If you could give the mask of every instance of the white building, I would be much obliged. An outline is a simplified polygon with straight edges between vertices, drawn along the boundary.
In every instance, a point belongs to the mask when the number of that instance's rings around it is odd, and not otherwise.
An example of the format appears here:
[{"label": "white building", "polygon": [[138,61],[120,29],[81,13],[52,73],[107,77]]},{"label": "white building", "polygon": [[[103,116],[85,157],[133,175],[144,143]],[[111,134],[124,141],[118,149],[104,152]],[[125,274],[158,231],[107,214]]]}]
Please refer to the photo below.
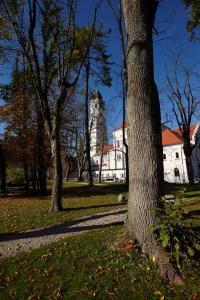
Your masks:
[{"label": "white building", "polygon": [[[91,129],[91,151],[93,175],[94,177],[98,177],[101,155],[103,151],[102,172],[102,179],[107,180],[114,180],[125,181],[125,170],[126,166],[125,159],[125,148],[123,145],[123,124],[114,129],[113,134],[113,140],[112,144],[106,144],[106,125],[104,103],[101,94],[97,91],[94,92],[91,104],[91,118],[92,122]],[[184,183],[188,181],[185,156],[183,150],[183,141],[179,129],[172,130],[164,125],[162,131],[164,177],[165,181],[176,183]],[[196,140],[197,142],[192,153],[192,159],[194,178],[200,178],[200,138],[198,142],[200,135],[200,123],[196,125],[191,125],[190,132],[191,138],[191,142],[194,146]],[[99,145],[103,135],[104,139],[104,147]],[[125,137],[127,137],[126,123],[125,125]]]}]

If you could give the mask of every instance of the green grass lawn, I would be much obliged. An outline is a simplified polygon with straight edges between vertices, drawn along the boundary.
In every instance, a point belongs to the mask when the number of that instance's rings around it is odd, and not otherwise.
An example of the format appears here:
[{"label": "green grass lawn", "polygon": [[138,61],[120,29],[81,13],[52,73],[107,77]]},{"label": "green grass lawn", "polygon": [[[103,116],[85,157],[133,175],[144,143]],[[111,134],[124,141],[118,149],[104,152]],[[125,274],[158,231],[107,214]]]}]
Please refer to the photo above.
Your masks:
[{"label": "green grass lawn", "polygon": [[63,194],[63,203],[64,211],[57,213],[48,213],[50,205],[50,196],[42,197],[23,196],[19,194],[0,199],[0,233],[16,232],[43,227],[63,222],[84,216],[95,214],[95,213],[124,207],[126,206],[120,204],[117,199],[119,193],[127,191],[125,185],[97,185],[91,188],[90,188],[84,183],[70,182],[68,183],[64,183]]},{"label": "green grass lawn", "polygon": [[[13,299],[87,299],[95,298],[100,299],[157,299],[161,300],[168,299],[200,299],[200,272],[196,266],[186,262],[183,272],[186,288],[177,288],[168,286],[162,282],[155,264],[151,260],[140,255],[136,249],[131,253],[120,250],[114,250],[111,246],[123,228],[118,226],[95,230],[79,236],[66,238],[51,245],[9,258],[0,259],[0,300]],[[19,231],[46,226],[107,210],[126,207],[118,203],[117,198],[118,194],[126,191],[125,185],[112,184],[97,186],[91,189],[84,183],[64,183],[63,200],[64,212],[48,214],[50,202],[50,197],[34,197],[16,196],[0,199],[0,232],[3,233]],[[182,202],[188,224],[199,229],[200,223],[199,215],[200,207],[200,191],[199,186],[192,187],[176,185],[168,185],[164,188],[166,193],[175,193],[181,189],[185,189],[184,198]]]},{"label": "green grass lawn", "polygon": [[161,300],[166,299],[198,299],[199,288],[198,283],[200,276],[199,271],[194,272],[191,268],[185,275],[186,289],[168,286],[162,282],[155,264],[151,260],[141,256],[136,250],[131,254],[121,249],[116,250],[111,246],[121,231],[121,227],[117,226],[96,230],[86,234],[74,237],[71,237],[33,251],[10,258],[0,259],[0,299],[90,299],[94,298],[99,299],[157,299]]},{"label": "green grass lawn", "polygon": [[[117,199],[119,193],[123,192],[127,192],[125,184],[113,184],[95,185],[94,188],[89,188],[86,183],[70,182],[65,182],[63,190],[63,203],[64,211],[57,213],[47,213],[50,206],[50,196],[40,197],[25,196],[19,194],[0,199],[0,233],[16,232],[43,227],[85,216],[113,209],[126,207],[126,205],[121,205]],[[200,186],[198,185],[191,187],[187,185],[183,185],[165,184],[165,193],[175,193],[184,189],[184,196],[188,199],[183,201],[184,210],[189,213],[188,216],[193,222],[198,224],[200,221],[199,217],[200,205]],[[51,186],[51,182],[49,182],[49,190]]]}]

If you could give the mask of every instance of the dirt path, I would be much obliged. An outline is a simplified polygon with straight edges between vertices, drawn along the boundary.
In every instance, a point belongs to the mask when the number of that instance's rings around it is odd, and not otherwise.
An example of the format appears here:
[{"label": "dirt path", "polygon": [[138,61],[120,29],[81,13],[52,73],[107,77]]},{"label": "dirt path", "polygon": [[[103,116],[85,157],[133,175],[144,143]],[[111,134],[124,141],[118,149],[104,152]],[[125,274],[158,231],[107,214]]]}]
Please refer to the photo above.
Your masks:
[{"label": "dirt path", "polygon": [[30,230],[25,232],[5,234],[0,234],[0,256],[2,257],[11,256],[31,249],[38,248],[43,245],[49,244],[53,242],[68,236],[80,234],[94,229],[115,225],[121,224],[124,222],[126,215],[126,209],[118,209],[115,210],[104,212],[84,217],[74,220],[59,224],[54,225],[47,227],[39,229]]}]

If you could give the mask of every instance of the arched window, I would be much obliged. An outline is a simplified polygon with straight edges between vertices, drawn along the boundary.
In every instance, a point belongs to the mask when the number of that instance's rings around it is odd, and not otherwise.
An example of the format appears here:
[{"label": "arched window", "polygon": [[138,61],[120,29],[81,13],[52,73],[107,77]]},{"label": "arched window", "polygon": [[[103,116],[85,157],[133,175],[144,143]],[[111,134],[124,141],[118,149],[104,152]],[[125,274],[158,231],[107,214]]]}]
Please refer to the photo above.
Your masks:
[{"label": "arched window", "polygon": [[175,177],[180,177],[179,169],[177,167],[176,169],[175,167],[174,172]]},{"label": "arched window", "polygon": [[166,154],[164,153],[163,155],[163,159],[166,159]]},{"label": "arched window", "polygon": [[175,156],[176,154],[176,159],[180,158],[179,157],[179,153],[177,151],[176,153]]}]

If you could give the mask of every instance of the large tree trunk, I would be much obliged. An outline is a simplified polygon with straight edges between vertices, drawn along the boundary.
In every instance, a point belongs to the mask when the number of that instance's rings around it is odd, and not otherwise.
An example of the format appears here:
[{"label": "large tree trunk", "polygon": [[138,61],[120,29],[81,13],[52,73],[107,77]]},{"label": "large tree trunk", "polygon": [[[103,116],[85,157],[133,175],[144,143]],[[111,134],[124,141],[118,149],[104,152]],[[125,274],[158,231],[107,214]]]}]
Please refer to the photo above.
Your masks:
[{"label": "large tree trunk", "polygon": [[54,170],[54,174],[52,190],[51,203],[50,212],[55,212],[63,210],[62,203],[62,184],[63,180],[62,171],[62,164],[61,160],[60,145],[59,132],[57,129],[56,135],[55,133],[54,138],[51,138],[51,147],[53,166]]},{"label": "large tree trunk", "polygon": [[5,196],[6,194],[6,166],[5,159],[2,146],[0,143],[0,197]]},{"label": "large tree trunk", "polygon": [[188,142],[187,140],[186,142],[185,142],[183,147],[185,156],[186,158],[186,164],[188,179],[190,185],[194,184],[194,180],[193,169],[191,157],[192,153],[192,149],[190,143],[190,137]]},{"label": "large tree trunk", "polygon": [[162,275],[171,281],[178,281],[174,268],[169,264],[162,248],[156,244],[154,236],[150,231],[150,227],[155,224],[155,219],[151,214],[158,206],[162,192],[163,174],[162,148],[161,133],[160,107],[157,90],[154,80],[153,63],[152,32],[156,10],[158,2],[153,0],[123,0],[127,40],[127,55],[128,77],[127,105],[128,123],[129,167],[129,190],[128,213],[128,226],[129,234],[137,239],[141,247],[143,252],[150,256],[154,255],[161,268]]},{"label": "large tree trunk", "polygon": [[86,151],[87,168],[88,176],[88,181],[90,186],[94,185],[93,184],[93,180],[91,163],[90,148],[90,143],[89,124],[89,115],[88,111],[89,93],[89,78],[90,66],[89,62],[86,62],[86,78],[85,97],[85,106],[84,104],[85,112],[85,127]]}]

